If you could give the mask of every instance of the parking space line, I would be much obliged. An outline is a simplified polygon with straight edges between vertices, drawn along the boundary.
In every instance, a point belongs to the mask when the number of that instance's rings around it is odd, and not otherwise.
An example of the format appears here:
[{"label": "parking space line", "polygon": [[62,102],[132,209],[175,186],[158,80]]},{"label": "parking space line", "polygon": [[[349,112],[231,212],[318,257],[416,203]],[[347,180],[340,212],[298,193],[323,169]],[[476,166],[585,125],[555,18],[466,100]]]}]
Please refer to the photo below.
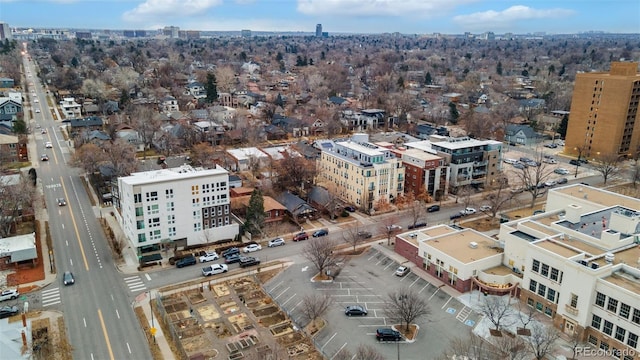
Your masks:
[{"label": "parking space line", "polygon": [[416,278],[413,283],[412,283],[408,286],[411,287],[419,280],[420,280],[420,277],[418,276],[416,276]]},{"label": "parking space line", "polygon": [[370,261],[377,256],[377,252],[374,252],[371,257],[370,256],[367,260],[368,262]]},{"label": "parking space line", "polygon": [[330,359],[333,360],[343,349],[347,344],[346,341]]},{"label": "parking space line", "polygon": [[426,288],[430,285],[431,285],[428,281],[426,284],[418,293],[419,294]]},{"label": "parking space line", "polygon": [[444,309],[447,305],[452,299],[451,295],[449,298],[444,304],[441,308],[442,309]]},{"label": "parking space line", "polygon": [[287,288],[280,293],[280,294],[275,297],[274,296],[274,300],[276,300],[281,296],[287,292],[290,288],[291,287],[287,287]]},{"label": "parking space line", "polygon": [[393,262],[391,262],[382,270],[387,270],[389,267],[390,266],[396,263],[392,261]]},{"label": "parking space line", "polygon": [[436,294],[440,289],[441,288],[437,288],[435,292],[430,296],[428,300],[431,300]]},{"label": "parking space line", "polygon": [[379,260],[376,264],[377,265],[378,265],[386,260],[387,260],[387,259],[383,257],[383,258]]},{"label": "parking space line", "polygon": [[322,351],[327,344],[337,335],[337,332],[333,334],[321,348],[320,350]]},{"label": "parking space line", "polygon": [[287,303],[297,295],[295,292],[293,295],[281,304],[280,303],[280,307],[285,307],[283,306]]},{"label": "parking space line", "polygon": [[302,303],[302,300],[300,301],[289,310],[290,314],[291,313]]},{"label": "parking space line", "polygon": [[277,284],[272,288],[271,287],[271,292],[275,291],[276,287],[277,288],[285,282],[283,281],[281,281]]}]

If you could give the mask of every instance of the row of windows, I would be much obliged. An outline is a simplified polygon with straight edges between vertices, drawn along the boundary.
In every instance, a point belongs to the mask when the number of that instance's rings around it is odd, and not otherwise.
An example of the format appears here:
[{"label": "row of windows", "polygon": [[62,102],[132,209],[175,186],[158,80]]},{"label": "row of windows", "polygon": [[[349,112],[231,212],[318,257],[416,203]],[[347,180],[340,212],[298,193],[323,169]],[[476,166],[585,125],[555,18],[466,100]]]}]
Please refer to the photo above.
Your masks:
[{"label": "row of windows", "polygon": [[530,280],[529,290],[550,301],[557,304],[559,299],[559,292],[550,287],[548,287],[544,284],[540,284],[534,280]]},{"label": "row of windows", "polygon": [[632,348],[636,348],[638,344],[638,335],[629,331],[619,326],[615,326],[615,333],[613,332],[614,324],[608,320],[604,320],[600,317],[594,314],[592,317],[591,327],[609,336],[611,336],[622,343],[625,343]]},{"label": "row of windows", "polygon": [[614,298],[608,297],[603,293],[597,292],[596,294],[595,305],[628,320],[631,314],[631,321],[636,324],[640,325],[640,309],[633,308],[629,305],[625,303],[621,302]]},{"label": "row of windows", "polygon": [[548,278],[553,281],[557,282],[561,284],[562,282],[563,272],[558,269],[551,267],[547,264],[546,264],[534,259],[532,265],[532,271],[539,274],[541,276]]},{"label": "row of windows", "polygon": [[602,352],[611,354],[614,358],[618,359],[629,360],[634,360],[634,355],[627,355],[622,351],[614,347],[609,350],[609,342],[602,340],[598,347],[598,338],[590,334],[587,340],[589,344],[591,344],[600,349],[604,351]]}]

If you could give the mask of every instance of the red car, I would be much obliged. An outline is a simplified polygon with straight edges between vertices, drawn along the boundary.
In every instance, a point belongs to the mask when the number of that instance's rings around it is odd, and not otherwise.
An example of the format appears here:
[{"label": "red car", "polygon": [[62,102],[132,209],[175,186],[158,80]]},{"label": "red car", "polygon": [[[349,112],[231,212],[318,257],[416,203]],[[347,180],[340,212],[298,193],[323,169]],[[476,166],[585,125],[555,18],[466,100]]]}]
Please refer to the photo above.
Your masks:
[{"label": "red car", "polygon": [[309,237],[307,233],[303,232],[297,234],[293,237],[293,241],[295,242],[303,240],[307,240]]}]

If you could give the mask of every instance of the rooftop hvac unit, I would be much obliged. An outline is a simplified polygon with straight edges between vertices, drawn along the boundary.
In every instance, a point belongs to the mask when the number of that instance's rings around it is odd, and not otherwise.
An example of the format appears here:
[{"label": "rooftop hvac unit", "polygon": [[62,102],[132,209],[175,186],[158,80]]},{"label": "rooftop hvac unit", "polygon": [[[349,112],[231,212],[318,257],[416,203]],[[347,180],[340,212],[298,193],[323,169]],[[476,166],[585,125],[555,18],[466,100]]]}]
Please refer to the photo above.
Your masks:
[{"label": "rooftop hvac unit", "polygon": [[596,263],[595,262],[591,263],[591,268],[594,269],[598,269],[599,267],[600,266]]},{"label": "rooftop hvac unit", "polygon": [[605,262],[609,263],[613,263],[615,257],[613,253],[606,253],[604,257]]},{"label": "rooftop hvac unit", "polygon": [[469,245],[470,248],[475,249],[478,247],[478,243],[476,242],[470,242]]},{"label": "rooftop hvac unit", "polygon": [[584,266],[588,266],[588,262],[585,260],[578,260],[578,263]]}]

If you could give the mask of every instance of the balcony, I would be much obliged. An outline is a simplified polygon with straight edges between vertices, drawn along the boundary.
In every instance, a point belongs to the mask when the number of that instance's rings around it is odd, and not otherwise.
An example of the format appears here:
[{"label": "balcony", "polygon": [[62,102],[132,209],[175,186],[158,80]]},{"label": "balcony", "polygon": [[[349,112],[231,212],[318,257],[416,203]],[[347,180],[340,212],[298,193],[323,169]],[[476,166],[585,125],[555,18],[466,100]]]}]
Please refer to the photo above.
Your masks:
[{"label": "balcony", "polygon": [[477,161],[473,163],[473,167],[480,167],[488,165],[488,161],[486,160],[484,161]]},{"label": "balcony", "polygon": [[565,311],[569,314],[573,315],[574,316],[578,316],[579,311],[578,309],[573,307],[569,304],[565,304]]}]

